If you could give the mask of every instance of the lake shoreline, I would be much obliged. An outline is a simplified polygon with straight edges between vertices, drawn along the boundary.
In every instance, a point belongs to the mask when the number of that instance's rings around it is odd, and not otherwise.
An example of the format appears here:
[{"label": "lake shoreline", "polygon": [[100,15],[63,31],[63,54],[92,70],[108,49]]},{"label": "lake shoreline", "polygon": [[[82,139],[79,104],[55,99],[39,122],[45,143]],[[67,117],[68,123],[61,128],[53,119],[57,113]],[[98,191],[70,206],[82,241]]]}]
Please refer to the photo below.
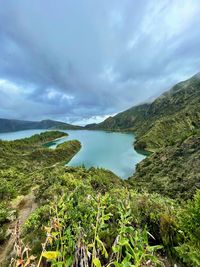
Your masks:
[{"label": "lake shoreline", "polygon": [[[84,129],[79,130],[67,130],[62,132],[69,134],[68,136],[56,139],[51,141],[44,144],[44,148],[45,147],[53,148],[62,143],[66,141],[74,140],[75,139],[80,141],[82,145],[81,149],[72,159],[68,164],[68,166],[81,166],[83,165],[88,168],[93,167],[108,169],[123,179],[127,179],[132,176],[135,171],[136,165],[140,162],[146,157],[146,153],[143,151],[138,151],[134,149],[133,143],[135,140],[135,136],[132,132],[130,133],[122,131],[122,132],[98,130],[93,130],[95,131]],[[19,132],[13,132],[9,134],[0,134],[0,138],[5,139],[18,139],[33,135],[35,132],[44,131],[43,129],[39,130],[27,130]]]}]

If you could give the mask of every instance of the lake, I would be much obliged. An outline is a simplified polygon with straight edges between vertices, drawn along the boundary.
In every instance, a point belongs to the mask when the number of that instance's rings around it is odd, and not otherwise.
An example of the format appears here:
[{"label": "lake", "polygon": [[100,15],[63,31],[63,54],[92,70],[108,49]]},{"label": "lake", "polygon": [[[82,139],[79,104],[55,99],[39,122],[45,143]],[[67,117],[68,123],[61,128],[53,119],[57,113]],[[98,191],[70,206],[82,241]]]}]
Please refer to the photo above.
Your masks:
[{"label": "lake", "polygon": [[[128,178],[134,173],[136,164],[146,157],[145,156],[136,152],[133,147],[133,143],[135,139],[134,135],[129,133],[109,132],[102,131],[80,130],[66,130],[66,132],[70,135],[61,139],[56,140],[50,143],[50,148],[55,148],[57,144],[61,143],[65,141],[76,139],[80,141],[82,146],[81,150],[77,153],[67,165],[70,166],[79,166],[83,165],[86,167],[101,167],[112,171],[119,176],[124,179]],[[27,130],[23,131],[4,133],[0,133],[0,139],[5,140],[13,140],[20,139],[25,137],[29,137],[34,134],[40,133],[46,130]]]}]

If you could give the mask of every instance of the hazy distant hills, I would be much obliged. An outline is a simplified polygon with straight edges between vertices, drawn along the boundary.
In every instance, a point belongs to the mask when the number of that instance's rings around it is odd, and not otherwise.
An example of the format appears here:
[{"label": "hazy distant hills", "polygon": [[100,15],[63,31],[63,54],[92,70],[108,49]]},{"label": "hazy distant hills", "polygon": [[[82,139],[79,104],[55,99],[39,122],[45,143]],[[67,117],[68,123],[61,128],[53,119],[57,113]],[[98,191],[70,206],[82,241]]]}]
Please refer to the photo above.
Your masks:
[{"label": "hazy distant hills", "polygon": [[200,129],[200,73],[191,78],[174,86],[173,88],[159,97],[154,101],[152,103],[136,106],[116,115],[116,116],[107,118],[106,120],[99,124],[88,125],[86,128],[91,129],[96,129],[128,131],[133,131],[137,136],[136,148],[141,149],[157,150],[159,148],[174,144],[181,140],[185,139]]},{"label": "hazy distant hills", "polygon": [[62,122],[50,120],[34,121],[13,120],[8,119],[4,119],[0,118],[0,132],[6,132],[23,130],[36,129],[52,129],[69,130],[80,129],[83,127],[77,126],[76,126]]}]

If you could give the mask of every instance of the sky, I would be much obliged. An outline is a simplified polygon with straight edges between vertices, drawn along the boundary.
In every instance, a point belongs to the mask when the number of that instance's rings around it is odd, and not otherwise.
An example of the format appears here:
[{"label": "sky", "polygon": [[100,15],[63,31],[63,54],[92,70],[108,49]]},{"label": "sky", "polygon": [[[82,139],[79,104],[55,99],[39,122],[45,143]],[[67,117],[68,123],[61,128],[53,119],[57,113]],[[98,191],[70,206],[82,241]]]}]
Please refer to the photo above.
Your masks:
[{"label": "sky", "polygon": [[200,0],[194,0],[58,0],[0,0],[0,118],[6,118],[32,120],[52,119],[83,125],[88,123],[99,122],[111,115],[115,114],[132,106],[151,100],[178,82],[186,79],[200,71]]}]

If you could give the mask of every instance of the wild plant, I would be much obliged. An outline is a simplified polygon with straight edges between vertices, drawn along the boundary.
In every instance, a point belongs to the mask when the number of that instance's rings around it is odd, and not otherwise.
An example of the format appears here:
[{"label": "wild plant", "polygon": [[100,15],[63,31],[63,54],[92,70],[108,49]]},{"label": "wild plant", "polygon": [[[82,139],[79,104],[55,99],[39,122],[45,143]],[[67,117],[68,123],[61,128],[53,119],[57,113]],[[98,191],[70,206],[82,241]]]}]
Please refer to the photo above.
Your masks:
[{"label": "wild plant", "polygon": [[106,213],[106,209],[109,201],[109,196],[110,195],[106,194],[102,196],[99,192],[97,199],[98,204],[97,209],[96,220],[94,228],[94,233],[93,242],[87,246],[89,247],[88,248],[92,247],[91,266],[96,266],[98,267],[100,264],[100,256],[102,256],[107,259],[108,257],[108,253],[104,244],[99,235],[102,229],[105,229],[107,226],[107,222],[112,216],[112,214],[110,213]]},{"label": "wild plant", "polygon": [[19,220],[18,220],[15,227],[13,235],[14,239],[14,246],[12,254],[14,254],[14,255],[11,259],[9,267],[23,267],[30,266],[34,267],[36,266],[34,263],[36,259],[37,258],[32,255],[30,255],[30,249],[28,245],[25,245],[21,238],[20,233],[20,231]]},{"label": "wild plant", "polygon": [[125,200],[118,204],[118,211],[119,215],[118,226],[118,234],[112,247],[113,252],[112,256],[112,260],[109,265],[112,264],[117,267],[128,266],[136,266],[134,267],[143,266],[147,266],[151,264],[150,266],[158,265],[160,263],[155,254],[157,250],[162,248],[162,246],[150,246],[148,240],[149,233],[146,228],[144,229],[138,229],[132,226],[133,217],[132,216],[132,211],[130,207],[130,203],[129,194]]},{"label": "wild plant", "polygon": [[72,266],[77,267],[81,266],[88,267],[114,266],[118,267],[127,266],[137,267],[142,266],[156,266],[160,264],[156,256],[157,251],[162,246],[150,246],[148,241],[149,237],[153,238],[146,228],[142,229],[136,226],[131,203],[132,200],[127,190],[122,192],[119,198],[116,192],[103,194],[100,193],[96,194],[85,185],[80,185],[72,192],[67,195],[65,194],[59,198],[54,200],[50,208],[51,209],[49,226],[44,228],[46,232],[46,239],[42,246],[42,252],[39,259],[37,267],[43,266],[42,263],[48,261],[51,266],[58,267],[65,267]]}]

